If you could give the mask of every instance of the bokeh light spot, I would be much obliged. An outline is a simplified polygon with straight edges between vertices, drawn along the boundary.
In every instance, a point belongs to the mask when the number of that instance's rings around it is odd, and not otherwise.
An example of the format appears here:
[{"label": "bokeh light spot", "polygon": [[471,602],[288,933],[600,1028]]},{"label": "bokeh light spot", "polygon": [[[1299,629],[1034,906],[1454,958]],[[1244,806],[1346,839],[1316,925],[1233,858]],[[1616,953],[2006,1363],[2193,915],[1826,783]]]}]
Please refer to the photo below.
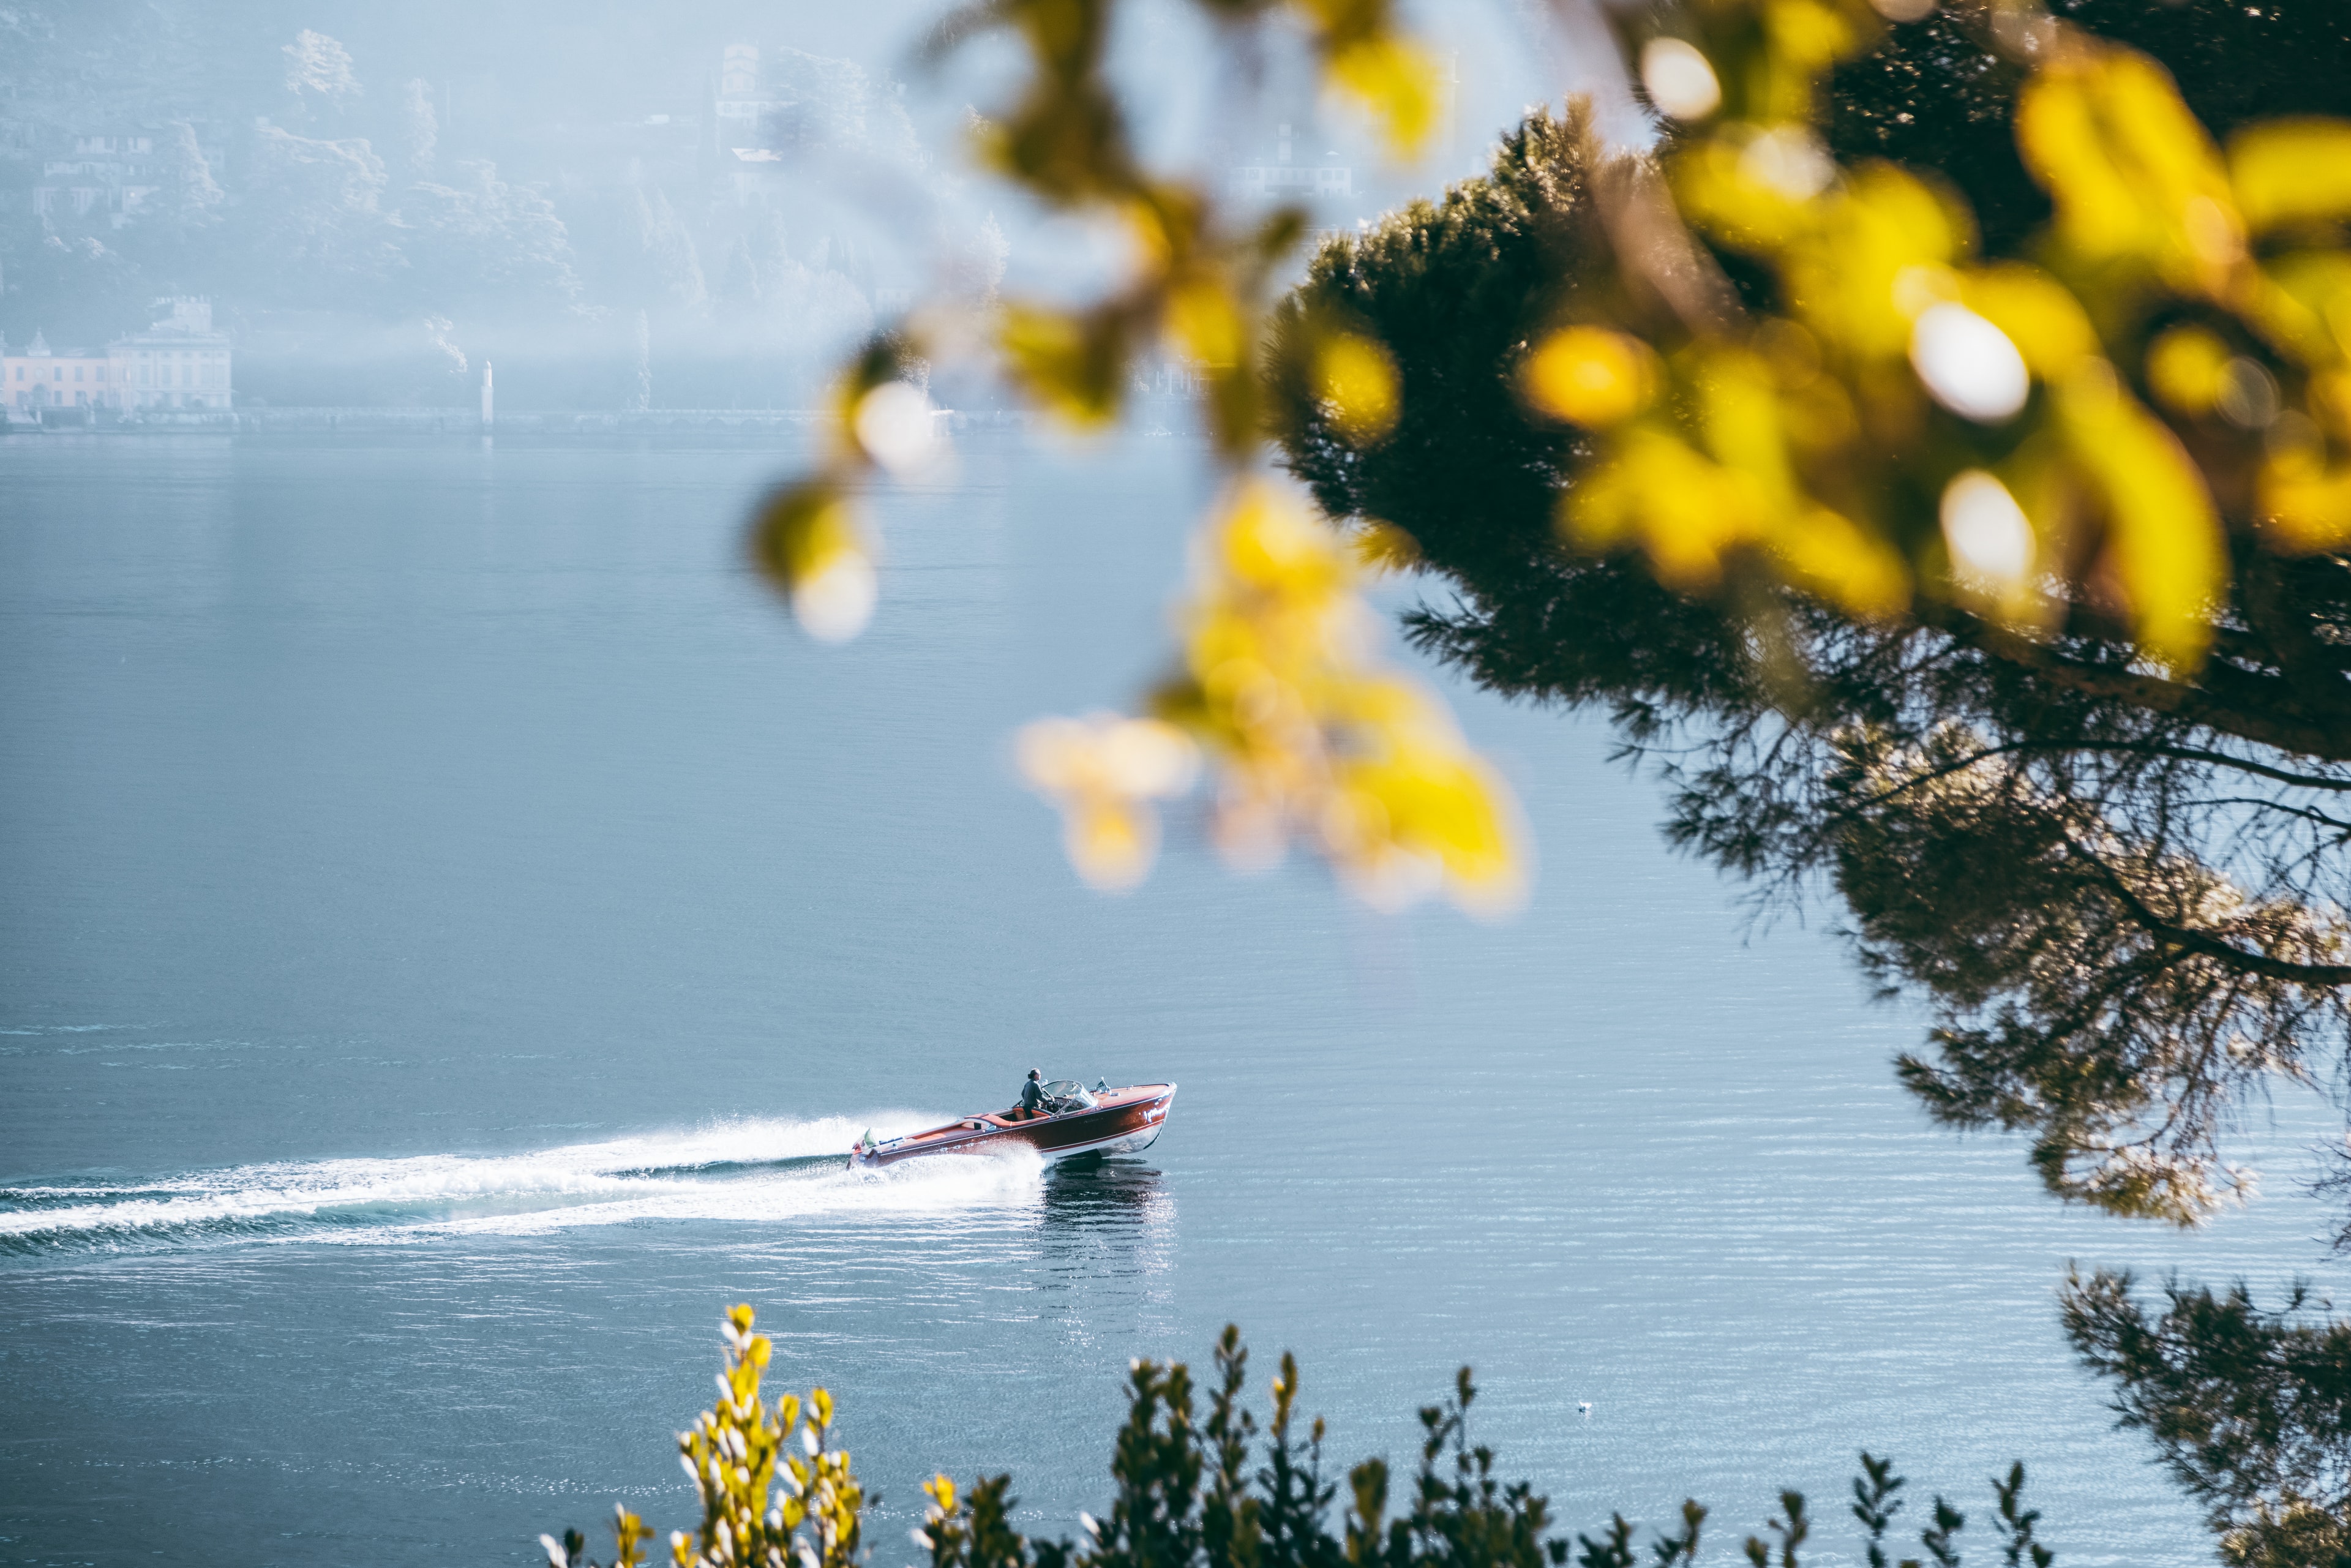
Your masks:
[{"label": "bokeh light spot", "polygon": [[1909,356],[1921,381],[1937,402],[1960,416],[1983,423],[2005,423],[2022,408],[2030,393],[2031,377],[2023,358],[2012,341],[1994,323],[1957,303],[1939,303],[1922,310],[1913,326]]}]

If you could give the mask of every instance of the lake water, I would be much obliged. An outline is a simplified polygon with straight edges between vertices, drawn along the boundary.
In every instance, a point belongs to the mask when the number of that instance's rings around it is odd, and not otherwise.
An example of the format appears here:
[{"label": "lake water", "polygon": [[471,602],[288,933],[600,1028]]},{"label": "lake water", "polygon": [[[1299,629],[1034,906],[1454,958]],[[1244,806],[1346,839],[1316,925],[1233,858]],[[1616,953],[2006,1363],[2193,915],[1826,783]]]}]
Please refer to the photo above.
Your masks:
[{"label": "lake water", "polygon": [[[2063,1563],[2209,1562],[2209,1537],[2060,1343],[2053,1294],[2068,1259],[2269,1281],[2319,1267],[2319,1215],[2286,1180],[2315,1121],[2289,1107],[2247,1132],[2273,1196],[2193,1238],[2064,1211],[2041,1195],[2014,1141],[1937,1132],[1893,1086],[1888,1059],[1922,1034],[1917,1013],[1876,1005],[1828,936],[1790,925],[1748,941],[1734,889],[1660,845],[1652,790],[1610,765],[1602,725],[1454,692],[1466,725],[1520,788],[1542,854],[1532,905],[1510,924],[1362,913],[1310,865],[1237,879],[1181,829],[1154,881],[1123,900],[1083,892],[1060,861],[1053,819],[1012,779],[1007,737],[1026,717],[1122,703],[1155,667],[1202,464],[1180,441],[1141,439],[1085,455],[967,442],[955,478],[883,501],[891,560],[874,628],[844,651],[804,643],[738,559],[741,515],[797,453],[712,442],[599,445],[50,436],[0,442],[0,1562],[26,1564],[531,1563],[541,1529],[600,1525],[626,1499],[666,1531],[692,1507],[668,1435],[708,1401],[722,1309],[748,1300],[778,1339],[779,1383],[829,1385],[877,1506],[875,1564],[902,1568],[923,1477],[1011,1469],[1027,1529],[1060,1535],[1101,1503],[1128,1357],[1193,1357],[1234,1319],[1269,1367],[1293,1347],[1336,1459],[1412,1452],[1415,1410],[1471,1362],[1483,1389],[1473,1427],[1576,1529],[1708,1500],[1724,1562],[1789,1484],[1814,1496],[1826,1563],[1853,1560],[1840,1498],[1863,1443],[1982,1518],[1989,1475],[2021,1455]],[[1055,1075],[1181,1083],[1170,1130],[1149,1154],[1082,1174],[978,1163],[853,1179],[830,1161],[860,1131],[1007,1102],[1030,1064]]]}]

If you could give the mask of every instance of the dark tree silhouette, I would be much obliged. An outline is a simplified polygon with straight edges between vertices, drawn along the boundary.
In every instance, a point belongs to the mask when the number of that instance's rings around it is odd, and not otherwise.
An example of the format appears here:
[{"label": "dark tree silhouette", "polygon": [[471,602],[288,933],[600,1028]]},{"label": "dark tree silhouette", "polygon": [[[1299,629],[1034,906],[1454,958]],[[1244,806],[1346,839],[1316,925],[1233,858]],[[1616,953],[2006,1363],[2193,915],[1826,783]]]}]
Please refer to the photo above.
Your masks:
[{"label": "dark tree silhouette", "polygon": [[[2154,672],[2092,583],[2051,639],[2029,641],[1952,604],[1922,599],[1906,617],[1871,622],[1752,575],[1709,600],[1669,592],[1635,559],[1570,554],[1552,522],[1583,452],[1574,432],[1531,417],[1517,402],[1510,376],[1533,335],[1572,311],[1584,279],[1603,287],[1604,234],[1587,191],[1592,145],[1577,120],[1536,116],[1503,142],[1490,173],[1325,249],[1285,308],[1269,372],[1288,461],[1332,517],[1378,519],[1404,532],[1455,595],[1410,617],[1411,635],[1494,690],[1612,713],[1628,747],[1667,781],[1672,839],[1783,895],[1833,885],[1870,972],[1933,998],[1944,1016],[1928,1051],[1902,1061],[1903,1079],[1948,1123],[2031,1131],[2035,1163],[2053,1190],[2117,1211],[2190,1222],[2226,1193],[2215,1141],[2241,1097],[2277,1078],[2317,1083],[2345,1067],[2351,957],[2351,564],[2334,555],[2285,557],[2262,547],[2243,494],[2222,497],[2235,569],[2212,657],[2191,676]],[[1360,449],[1306,391],[1303,345],[1322,319],[1360,322],[1390,348],[1403,381],[1402,417],[1384,442]],[[1956,96],[1917,114],[1959,117],[1980,82],[1960,73]]]},{"label": "dark tree silhouette", "polygon": [[[1671,840],[1754,882],[1761,907],[1830,893],[1868,973],[1934,1004],[1938,1027],[1897,1071],[1938,1120],[2029,1133],[2033,1164],[2053,1192],[2118,1213],[2193,1223],[2236,1182],[2218,1147],[2234,1115],[2282,1082],[2327,1092],[2351,1077],[2351,559],[2273,551],[2252,519],[2250,486],[2210,462],[2232,559],[2211,656],[2191,674],[2167,674],[2142,659],[2084,558],[2062,623],[2035,642],[1932,597],[1891,620],[1862,620],[1761,571],[1729,571],[1711,597],[1669,591],[1637,557],[1573,552],[1554,523],[1588,454],[1575,431],[1530,415],[1513,388],[1530,346],[1614,285],[1594,142],[1574,110],[1532,117],[1499,146],[1490,172],[1324,248],[1283,308],[1265,371],[1286,460],[1332,517],[1384,525],[1383,551],[1407,541],[1437,591],[1406,621],[1412,638],[1491,690],[1611,716],[1627,754],[1663,779]],[[2225,1558],[2244,1564],[2351,1564],[2351,1324],[2312,1316],[2300,1292],[2281,1312],[2175,1284],[2159,1316],[2136,1305],[2126,1276],[2070,1284],[2065,1323],[2087,1363],[2114,1380],[2124,1422],[2146,1429],[2221,1533]],[[2029,257],[2049,210],[2011,141],[2015,68],[1984,50],[1970,19],[1937,13],[1836,73],[1824,127],[1841,158],[1891,157],[1949,184],[1975,208],[1986,256]],[[2351,111],[2351,13],[2312,0],[2257,5],[2082,0],[2055,9],[2161,58],[2216,137],[2252,117]],[[1399,422],[1380,442],[1353,441],[1311,390],[1311,344],[1335,321],[1375,336],[1392,352],[1403,385]],[[1748,304],[1777,313],[1771,276],[1718,252]],[[1865,1524],[1887,1500],[1856,1482]],[[2351,1159],[2319,1186],[2351,1193]],[[1919,497],[1916,527],[1934,528],[1932,497]]]}]

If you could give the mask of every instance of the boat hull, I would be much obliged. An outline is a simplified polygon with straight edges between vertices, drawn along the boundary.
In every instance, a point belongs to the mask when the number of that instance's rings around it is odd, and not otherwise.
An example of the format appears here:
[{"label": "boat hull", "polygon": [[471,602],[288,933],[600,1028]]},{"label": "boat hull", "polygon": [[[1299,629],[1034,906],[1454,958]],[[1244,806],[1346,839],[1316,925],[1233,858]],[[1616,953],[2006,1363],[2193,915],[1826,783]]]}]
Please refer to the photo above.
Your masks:
[{"label": "boat hull", "polygon": [[1151,1146],[1163,1130],[1177,1085],[1166,1083],[1129,1086],[1099,1095],[1094,1107],[1022,1119],[1017,1112],[976,1113],[947,1124],[868,1145],[861,1143],[850,1155],[850,1169],[871,1169],[917,1158],[1006,1153],[1013,1145],[1027,1146],[1050,1163],[1083,1156],[1137,1153]]}]

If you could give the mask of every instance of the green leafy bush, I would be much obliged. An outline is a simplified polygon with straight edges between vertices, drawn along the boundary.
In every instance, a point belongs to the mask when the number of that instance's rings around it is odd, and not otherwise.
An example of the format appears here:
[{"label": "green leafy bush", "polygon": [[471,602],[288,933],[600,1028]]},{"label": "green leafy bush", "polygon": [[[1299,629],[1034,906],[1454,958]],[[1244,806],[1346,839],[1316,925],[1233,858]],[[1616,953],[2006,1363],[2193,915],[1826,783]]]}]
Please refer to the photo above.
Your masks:
[{"label": "green leafy bush", "polygon": [[[1213,1350],[1217,1376],[1200,1421],[1189,1367],[1137,1359],[1130,1367],[1130,1413],[1115,1436],[1111,1469],[1116,1491],[1105,1516],[1081,1515],[1083,1541],[1024,1538],[1011,1524],[1010,1476],[981,1477],[961,1491],[943,1474],[925,1486],[931,1506],[913,1538],[934,1568],[1636,1568],[1638,1528],[1618,1512],[1595,1535],[1555,1533],[1548,1500],[1526,1482],[1498,1479],[1494,1450],[1469,1441],[1468,1414],[1478,1391],[1466,1366],[1445,1401],[1420,1409],[1421,1451],[1405,1507],[1391,1517],[1391,1472],[1384,1458],[1368,1458],[1346,1472],[1347,1506],[1333,1519],[1340,1486],[1324,1476],[1322,1420],[1297,1431],[1297,1363],[1284,1354],[1266,1425],[1240,1403],[1249,1355],[1237,1327],[1228,1325]],[[864,1559],[861,1519],[867,1499],[832,1438],[832,1402],[822,1388],[764,1406],[758,1385],[771,1349],[746,1304],[728,1314],[726,1396],[676,1440],[704,1510],[700,1529],[669,1538],[675,1568],[845,1568]],[[1907,1500],[1891,1462],[1863,1452],[1850,1507],[1872,1568],[1890,1568],[1886,1541]],[[2053,1554],[2034,1539],[2039,1512],[2022,1508],[2023,1465],[1995,1479],[1993,1524],[2005,1564],[2048,1568]],[[1747,1537],[1744,1555],[1759,1568],[1798,1568],[1813,1527],[1802,1493],[1786,1490],[1763,1537]],[[1901,1568],[1955,1568],[1965,1515],[1937,1495],[1918,1539],[1926,1556],[1900,1558]],[[1653,1568],[1695,1563],[1708,1509],[1686,1500],[1673,1531],[1656,1531],[1646,1547]],[[617,1568],[637,1568],[649,1531],[636,1515],[616,1509]],[[542,1538],[552,1568],[596,1568],[577,1530]],[[802,1455],[786,1451],[797,1426]]]}]

